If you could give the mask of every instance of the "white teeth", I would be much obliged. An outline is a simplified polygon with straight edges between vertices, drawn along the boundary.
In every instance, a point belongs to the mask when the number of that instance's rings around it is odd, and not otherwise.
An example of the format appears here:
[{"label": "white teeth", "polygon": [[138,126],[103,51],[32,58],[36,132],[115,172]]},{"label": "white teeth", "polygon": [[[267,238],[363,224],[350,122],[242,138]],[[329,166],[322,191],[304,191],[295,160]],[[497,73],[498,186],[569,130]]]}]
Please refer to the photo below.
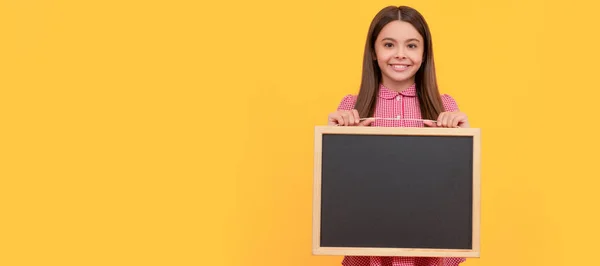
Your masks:
[{"label": "white teeth", "polygon": [[409,66],[403,65],[392,65],[393,68],[400,69],[405,69]]}]

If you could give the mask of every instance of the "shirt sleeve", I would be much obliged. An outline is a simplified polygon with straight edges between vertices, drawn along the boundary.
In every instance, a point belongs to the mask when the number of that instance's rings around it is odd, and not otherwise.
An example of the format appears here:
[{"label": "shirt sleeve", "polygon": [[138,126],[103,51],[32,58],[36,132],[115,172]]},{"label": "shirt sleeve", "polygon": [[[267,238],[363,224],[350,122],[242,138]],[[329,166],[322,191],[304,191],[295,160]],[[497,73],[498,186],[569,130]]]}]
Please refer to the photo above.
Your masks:
[{"label": "shirt sleeve", "polygon": [[447,112],[451,112],[460,111],[456,102],[454,98],[447,94],[442,94],[441,97],[445,111]]},{"label": "shirt sleeve", "polygon": [[352,95],[346,95],[341,101],[337,109],[338,111],[343,110],[351,110],[355,108],[356,100],[356,96]]}]

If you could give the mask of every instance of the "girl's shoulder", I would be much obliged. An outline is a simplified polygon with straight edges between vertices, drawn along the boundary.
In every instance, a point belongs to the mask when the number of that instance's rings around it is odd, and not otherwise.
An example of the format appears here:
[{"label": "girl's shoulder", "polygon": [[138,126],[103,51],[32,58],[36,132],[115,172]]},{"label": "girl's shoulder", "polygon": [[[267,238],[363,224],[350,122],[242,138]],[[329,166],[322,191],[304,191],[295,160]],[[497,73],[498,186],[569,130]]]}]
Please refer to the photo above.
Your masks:
[{"label": "girl's shoulder", "polygon": [[356,101],[357,99],[357,95],[349,94],[347,94],[347,95],[343,97],[338,106],[337,110],[351,110],[355,108]]},{"label": "girl's shoulder", "polygon": [[451,95],[447,94],[440,94],[445,111],[451,112],[458,111],[459,111],[458,105],[456,101]]}]

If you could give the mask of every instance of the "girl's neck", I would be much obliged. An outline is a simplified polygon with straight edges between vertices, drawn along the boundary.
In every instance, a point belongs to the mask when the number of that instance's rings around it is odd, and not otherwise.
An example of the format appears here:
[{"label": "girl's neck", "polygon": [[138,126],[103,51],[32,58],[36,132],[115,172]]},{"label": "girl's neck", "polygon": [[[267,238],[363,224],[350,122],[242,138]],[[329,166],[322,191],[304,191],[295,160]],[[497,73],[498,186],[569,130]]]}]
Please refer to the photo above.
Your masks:
[{"label": "girl's neck", "polygon": [[395,82],[387,80],[383,80],[382,83],[383,86],[389,89],[397,92],[401,92],[411,87],[414,83],[414,79],[415,78],[399,82]]}]

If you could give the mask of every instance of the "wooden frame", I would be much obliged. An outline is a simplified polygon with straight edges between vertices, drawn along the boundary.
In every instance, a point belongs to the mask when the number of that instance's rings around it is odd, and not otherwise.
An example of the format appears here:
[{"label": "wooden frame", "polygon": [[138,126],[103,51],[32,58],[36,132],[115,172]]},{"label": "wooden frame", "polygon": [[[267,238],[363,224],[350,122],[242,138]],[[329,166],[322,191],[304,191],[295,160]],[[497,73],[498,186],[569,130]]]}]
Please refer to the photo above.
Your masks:
[{"label": "wooden frame", "polygon": [[[353,127],[331,126],[315,126],[314,153],[314,173],[313,196],[313,255],[320,255],[370,256],[405,256],[428,257],[480,257],[480,213],[481,197],[480,192],[481,144],[480,129],[476,128],[428,128],[404,127],[400,128],[396,127]],[[374,135],[400,135],[423,136],[473,136],[473,180],[472,249],[424,249],[402,248],[365,248],[343,247],[320,247],[321,195],[322,139],[324,134],[351,134]]]}]

